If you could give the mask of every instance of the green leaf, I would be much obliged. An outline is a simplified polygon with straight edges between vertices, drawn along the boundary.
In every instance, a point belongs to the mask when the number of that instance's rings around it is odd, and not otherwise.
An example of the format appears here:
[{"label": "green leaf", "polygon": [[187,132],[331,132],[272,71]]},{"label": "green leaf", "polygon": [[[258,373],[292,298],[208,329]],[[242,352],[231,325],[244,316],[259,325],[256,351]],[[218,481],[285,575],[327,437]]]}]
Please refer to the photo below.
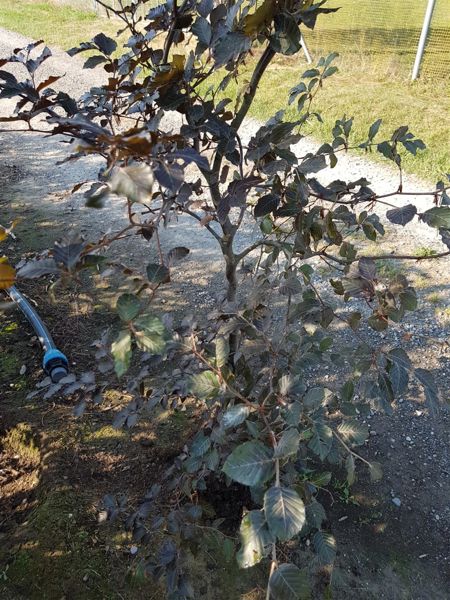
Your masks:
[{"label": "green leaf", "polygon": [[413,288],[409,288],[404,291],[400,293],[399,297],[401,305],[404,310],[412,311],[416,310],[417,306],[417,296],[415,291]]},{"label": "green leaf", "polygon": [[378,132],[382,122],[382,119],[379,119],[373,123],[370,127],[368,135],[369,140],[371,141],[374,139]]},{"label": "green leaf", "polygon": [[384,317],[380,315],[376,314],[374,314],[368,318],[368,323],[370,327],[376,331],[380,332],[385,330],[388,326],[388,320]]},{"label": "green leaf", "polygon": [[324,405],[331,394],[330,390],[323,387],[315,387],[309,389],[304,398],[303,401],[305,407],[310,410],[315,410]]},{"label": "green leaf", "polygon": [[372,482],[378,482],[382,479],[383,475],[381,465],[377,462],[371,462],[369,466],[369,470],[370,478]]},{"label": "green leaf", "polygon": [[275,449],[274,454],[274,458],[285,458],[297,454],[298,449],[300,441],[300,434],[296,428],[290,428],[283,433]]},{"label": "green leaf", "polygon": [[193,457],[201,457],[206,454],[210,447],[211,441],[209,437],[205,436],[203,432],[199,432],[195,437],[190,447],[190,452]]},{"label": "green leaf", "polygon": [[203,400],[210,400],[216,397],[220,391],[220,383],[216,374],[212,371],[205,371],[195,375],[191,379],[191,385],[190,390],[193,395]]},{"label": "green leaf", "polygon": [[263,233],[266,234],[270,234],[272,231],[273,224],[270,218],[266,216],[267,217],[264,217],[260,224],[260,228]]},{"label": "green leaf", "polygon": [[352,380],[348,380],[342,387],[340,392],[341,398],[343,402],[350,402],[353,397],[354,393],[354,384]]},{"label": "green leaf", "polygon": [[297,493],[293,489],[275,486],[267,490],[264,496],[264,513],[271,532],[278,540],[283,541],[289,540],[300,532],[305,522],[305,508],[303,502]]},{"label": "green leaf", "polygon": [[307,600],[310,596],[310,587],[306,573],[302,571],[293,564],[283,563],[278,566],[271,576],[269,582],[270,593],[273,600]]},{"label": "green leaf", "polygon": [[348,454],[348,455],[346,459],[345,464],[347,472],[347,482],[349,486],[353,485],[353,484],[355,480],[355,462],[354,457],[352,454]]},{"label": "green leaf", "polygon": [[367,426],[357,421],[352,420],[348,420],[339,425],[337,429],[341,437],[348,443],[355,446],[361,445],[368,439],[369,435]]},{"label": "green leaf", "polygon": [[430,226],[437,228],[450,229],[450,207],[439,206],[431,208],[421,215],[421,219]]},{"label": "green leaf", "polygon": [[249,568],[260,562],[269,552],[270,546],[273,541],[273,537],[268,529],[264,514],[262,510],[253,510],[245,514],[241,522],[240,528],[241,548],[237,554],[237,560],[240,568]]},{"label": "green leaf", "polygon": [[221,336],[216,339],[216,363],[218,368],[224,368],[228,363],[230,349],[229,346],[228,337]]},{"label": "green leaf", "polygon": [[140,310],[141,306],[140,300],[136,295],[129,293],[125,293],[120,296],[117,301],[116,308],[118,312],[119,316],[123,321],[128,322],[134,319],[138,314]]},{"label": "green leaf", "polygon": [[321,503],[313,499],[310,504],[305,507],[307,524],[309,528],[320,529],[323,523],[327,518],[325,510]]},{"label": "green leaf", "polygon": [[416,377],[423,387],[425,395],[426,403],[429,409],[432,414],[436,414],[440,401],[439,395],[439,391],[437,387],[433,376],[430,371],[422,368],[417,368],[414,372],[415,377]]},{"label": "green leaf", "polygon": [[150,283],[157,284],[167,283],[170,282],[170,274],[169,270],[166,266],[156,263],[151,263],[147,265],[146,269],[148,280],[149,278]]},{"label": "green leaf", "polygon": [[224,473],[233,480],[245,485],[252,487],[260,485],[267,481],[273,475],[274,469],[273,453],[272,450],[259,441],[248,441],[236,447],[233,452],[229,455],[223,467]]},{"label": "green leaf", "polygon": [[331,428],[324,424],[316,421],[313,425],[313,435],[308,445],[315,454],[319,456],[321,460],[324,460],[328,454],[332,446],[333,436]]},{"label": "green leaf", "polygon": [[153,354],[162,354],[166,346],[167,332],[163,323],[159,318],[149,315],[143,315],[134,320],[134,322],[136,343],[141,350],[149,352]]},{"label": "green leaf", "polygon": [[318,556],[319,560],[322,565],[328,565],[333,563],[335,559],[336,555],[336,542],[334,537],[330,534],[322,531],[317,531],[313,538],[313,545],[316,552]]},{"label": "green leaf", "polygon": [[225,412],[222,418],[222,424],[225,429],[238,426],[245,421],[249,414],[249,408],[242,404],[229,409]]},{"label": "green leaf", "polygon": [[130,332],[127,330],[121,330],[119,333],[115,341],[112,343],[111,350],[115,363],[115,370],[118,377],[120,377],[128,370],[132,354],[131,349],[132,338]]}]

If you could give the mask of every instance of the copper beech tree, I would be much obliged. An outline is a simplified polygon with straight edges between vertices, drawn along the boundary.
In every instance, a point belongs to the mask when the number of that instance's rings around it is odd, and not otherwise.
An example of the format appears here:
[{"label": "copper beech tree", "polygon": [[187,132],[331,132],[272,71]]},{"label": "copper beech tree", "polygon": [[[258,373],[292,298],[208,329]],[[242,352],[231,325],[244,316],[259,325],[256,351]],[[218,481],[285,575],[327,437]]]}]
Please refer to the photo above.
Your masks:
[{"label": "copper beech tree", "polygon": [[[117,299],[118,326],[112,336],[97,340],[97,376],[48,386],[46,396],[58,393],[78,394],[77,416],[115,376],[126,380],[134,399],[115,416],[114,427],[132,427],[140,416],[160,406],[176,409],[187,395],[203,404],[203,420],[189,446],[168,468],[163,483],[154,484],[133,513],[122,499],[108,496],[103,501],[111,518],[123,517],[137,544],[143,546],[141,568],[147,575],[165,579],[170,600],[195,597],[186,562],[188,554],[200,551],[207,532],[221,537],[221,523],[202,515],[202,496],[213,481],[225,488],[233,482],[248,500],[240,527],[236,558],[242,568],[268,561],[267,599],[283,600],[309,597],[309,580],[302,566],[281,561],[279,551],[289,540],[309,538],[320,565],[332,565],[336,551],[334,538],[323,526],[327,517],[318,496],[330,479],[330,469],[343,469],[351,486],[359,463],[375,481],[381,477],[381,466],[354,450],[367,442],[368,432],[361,418],[371,410],[391,411],[394,398],[406,393],[410,382],[422,386],[429,412],[438,410],[439,394],[430,372],[415,367],[402,347],[389,347],[376,334],[403,320],[417,306],[416,294],[403,273],[389,279],[379,276],[374,258],[364,254],[363,238],[382,245],[384,227],[375,209],[385,208],[388,222],[402,228],[416,218],[438,230],[445,249],[431,260],[450,254],[450,201],[443,181],[430,191],[435,205],[421,214],[408,199],[415,191],[402,188],[402,152],[418,153],[426,146],[402,125],[387,139],[379,139],[380,119],[372,124],[365,139],[355,140],[350,117],[336,121],[330,141],[301,157],[294,151],[306,123],[321,118],[314,108],[314,97],[337,70],[333,53],[305,71],[285,102],[297,108],[291,121],[280,110],[248,139],[241,131],[265,72],[276,56],[295,57],[302,48],[302,33],[335,9],[311,0],[274,0],[216,3],[211,0],[174,0],[149,9],[145,0],[136,0],[118,9],[96,0],[120,21],[122,45],[101,33],[68,53],[90,52],[84,68],[104,68],[107,82],[75,99],[54,88],[59,76],[40,77],[40,66],[52,53],[38,41],[0,61],[0,97],[18,100],[13,114],[3,119],[10,131],[16,127],[71,142],[70,162],[88,154],[104,159],[96,182],[81,182],[73,191],[83,188],[91,211],[101,210],[106,201],[122,204],[130,222],[123,229],[96,239],[62,239],[41,259],[29,261],[16,272],[17,277],[79,278],[84,273],[114,269],[130,290]],[[201,224],[213,238],[223,256],[224,300],[211,315],[197,314],[178,323],[151,305],[161,286],[170,285],[171,268],[181,269],[189,247],[175,247],[165,256],[159,245],[158,229],[181,214],[191,217],[192,229],[183,220],[187,240]],[[367,179],[321,183],[320,171],[336,165],[341,154],[349,150],[380,153],[398,169],[399,185],[389,193],[378,194]],[[137,269],[124,267],[108,257],[109,247],[135,233],[142,236],[142,245],[157,244],[160,260]],[[245,247],[241,240],[243,222],[254,219],[261,233]],[[240,84],[241,94],[232,98],[226,94],[231,81]],[[320,383],[324,368],[335,376],[329,388]],[[2,273],[11,285],[15,271],[3,262]],[[18,79],[7,67],[22,64],[24,79]],[[233,539],[223,535],[223,548],[232,553],[235,548]],[[417,256],[388,255],[376,258],[418,260]],[[347,326],[352,343],[334,325]]]}]

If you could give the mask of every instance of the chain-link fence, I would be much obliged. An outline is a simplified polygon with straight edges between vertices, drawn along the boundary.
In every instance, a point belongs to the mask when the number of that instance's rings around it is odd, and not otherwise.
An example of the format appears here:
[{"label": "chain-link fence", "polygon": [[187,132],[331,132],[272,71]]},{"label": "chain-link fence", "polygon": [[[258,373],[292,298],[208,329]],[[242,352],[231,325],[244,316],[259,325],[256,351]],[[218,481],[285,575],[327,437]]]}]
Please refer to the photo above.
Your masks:
[{"label": "chain-link fence", "polygon": [[[326,7],[340,7],[339,11],[330,15],[320,16],[315,31],[304,30],[305,40],[313,58],[334,51],[339,52],[344,60],[362,60],[368,69],[372,69],[380,73],[410,77],[416,54],[428,0],[328,0]],[[450,77],[450,0],[436,0],[420,72],[422,77]],[[104,16],[106,11],[94,0],[59,0],[60,2],[95,11]],[[110,6],[120,7],[120,0],[105,0]],[[149,7],[163,2],[163,0],[151,0],[144,6]],[[121,0],[125,5],[132,0]],[[264,0],[256,0],[260,3]]]},{"label": "chain-link fence", "polygon": [[[330,0],[326,6],[341,8],[336,13],[320,17],[315,30],[305,32],[305,39],[313,57],[322,54],[334,51],[351,60],[364,60],[367,67],[390,74],[410,76],[413,67],[428,1],[423,0]],[[436,0],[421,68],[421,75],[425,77],[450,76],[450,0]]]}]

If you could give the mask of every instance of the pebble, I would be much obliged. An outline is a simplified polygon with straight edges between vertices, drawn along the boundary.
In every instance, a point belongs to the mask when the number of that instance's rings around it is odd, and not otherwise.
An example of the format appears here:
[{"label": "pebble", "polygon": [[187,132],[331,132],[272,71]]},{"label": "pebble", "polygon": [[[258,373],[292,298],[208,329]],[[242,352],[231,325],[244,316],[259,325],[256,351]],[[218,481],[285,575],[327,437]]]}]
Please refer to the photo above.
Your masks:
[{"label": "pebble", "polygon": [[393,504],[398,507],[402,506],[401,505],[401,500],[399,498],[395,497],[392,500]]}]

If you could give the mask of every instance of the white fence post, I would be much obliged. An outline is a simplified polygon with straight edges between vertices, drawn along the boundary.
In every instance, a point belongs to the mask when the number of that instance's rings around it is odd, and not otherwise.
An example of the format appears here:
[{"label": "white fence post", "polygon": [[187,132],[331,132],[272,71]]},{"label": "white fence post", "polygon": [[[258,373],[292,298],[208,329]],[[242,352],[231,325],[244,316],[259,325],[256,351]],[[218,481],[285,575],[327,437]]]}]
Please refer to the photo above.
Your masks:
[{"label": "white fence post", "polygon": [[415,60],[412,73],[412,81],[416,80],[419,74],[420,67],[425,47],[430,25],[436,1],[437,0],[428,0],[428,3],[423,24],[420,38],[418,46]]}]

